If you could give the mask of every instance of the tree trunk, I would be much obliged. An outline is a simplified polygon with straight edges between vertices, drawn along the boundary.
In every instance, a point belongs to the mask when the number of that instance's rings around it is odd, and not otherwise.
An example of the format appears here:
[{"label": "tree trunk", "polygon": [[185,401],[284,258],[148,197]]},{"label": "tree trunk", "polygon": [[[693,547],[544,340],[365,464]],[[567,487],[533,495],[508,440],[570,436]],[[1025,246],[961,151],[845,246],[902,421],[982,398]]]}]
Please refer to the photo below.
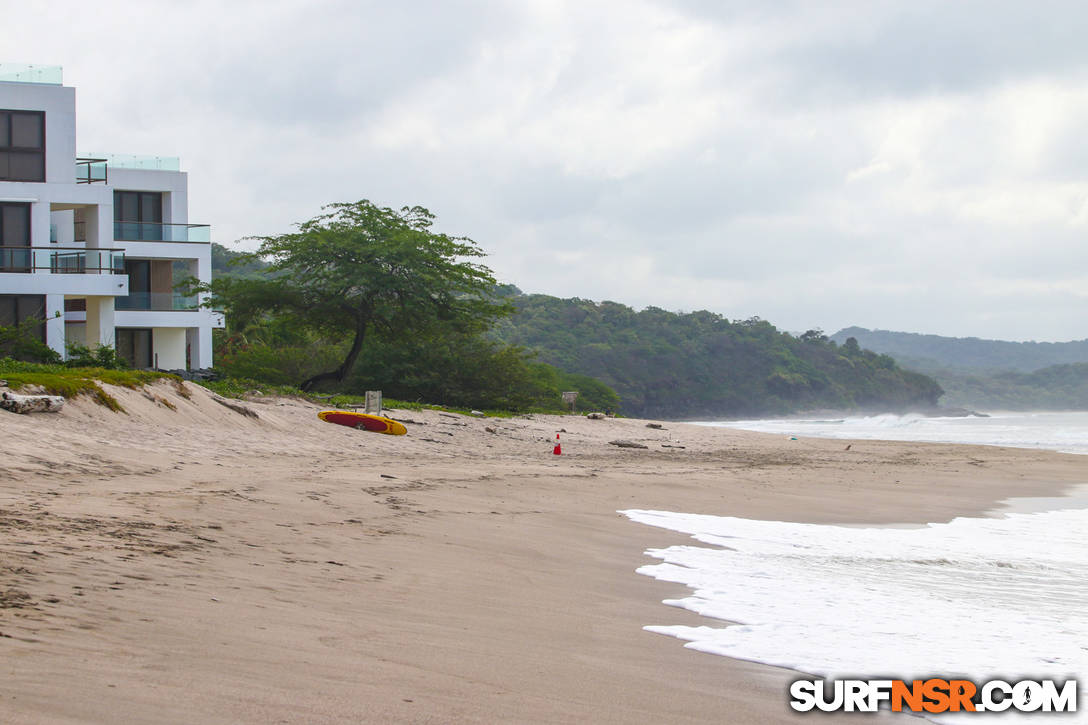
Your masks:
[{"label": "tree trunk", "polygon": [[360,322],[356,329],[352,345],[344,361],[336,370],[320,373],[309,378],[300,384],[300,389],[305,392],[311,391],[318,383],[333,380],[341,383],[353,368],[360,352],[366,335],[367,327],[367,322]]}]

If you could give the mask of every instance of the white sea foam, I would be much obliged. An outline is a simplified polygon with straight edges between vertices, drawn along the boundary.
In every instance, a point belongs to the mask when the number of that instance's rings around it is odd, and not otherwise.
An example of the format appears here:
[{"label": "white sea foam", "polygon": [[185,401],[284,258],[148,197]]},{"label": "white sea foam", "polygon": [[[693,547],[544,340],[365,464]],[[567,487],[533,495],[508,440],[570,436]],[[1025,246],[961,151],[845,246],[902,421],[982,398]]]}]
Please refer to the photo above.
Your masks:
[{"label": "white sea foam", "polygon": [[993,413],[990,417],[933,418],[913,414],[864,416],[829,419],[752,420],[700,423],[704,425],[735,428],[795,436],[826,437],[844,439],[871,439],[961,443],[1047,449],[1088,455],[1088,412]]},{"label": "white sea foam", "polygon": [[1088,551],[1088,510],[1077,509],[986,518],[963,518],[913,529],[862,528],[804,524],[642,510],[622,511],[633,521],[686,533],[708,546],[675,546],[646,552],[664,563],[640,567],[638,573],[691,587],[692,595],[664,603],[735,624],[696,627],[675,625],[647,626],[648,630],[688,640],[686,646],[706,652],[786,667],[822,676],[913,677],[957,675],[977,682],[997,676],[1009,679],[1051,677],[1063,680],[1088,671]]}]

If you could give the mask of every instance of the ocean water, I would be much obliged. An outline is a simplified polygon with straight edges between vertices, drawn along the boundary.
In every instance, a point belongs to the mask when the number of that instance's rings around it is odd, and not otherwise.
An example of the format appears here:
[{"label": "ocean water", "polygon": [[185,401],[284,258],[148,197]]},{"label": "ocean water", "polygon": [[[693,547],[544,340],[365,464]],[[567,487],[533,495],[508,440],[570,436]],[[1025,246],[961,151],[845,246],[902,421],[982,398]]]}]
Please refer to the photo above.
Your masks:
[{"label": "ocean water", "polygon": [[[1045,500],[1045,510],[1010,512],[910,528],[833,526],[642,510],[621,511],[634,522],[690,534],[697,543],[647,551],[661,562],[640,567],[638,573],[689,587],[689,595],[664,602],[709,618],[703,626],[670,625],[667,610],[647,630],[679,638],[700,651],[785,667],[818,676],[910,679],[953,675],[974,681],[1052,678],[1063,680],[1088,672],[1088,512],[1084,496]],[[894,416],[826,421],[747,421],[729,426],[796,435],[950,441],[1046,448],[1088,453],[1088,412],[967,419],[922,419]],[[1082,687],[1080,711],[1075,716],[1036,714],[1063,722],[1088,722],[1088,702]],[[979,715],[929,716],[942,722],[978,721]],[[984,719],[1026,716],[985,714]]]},{"label": "ocean water", "polygon": [[1088,412],[997,412],[986,418],[932,418],[914,414],[863,416],[829,419],[795,419],[704,422],[698,424],[789,435],[848,439],[944,442],[1048,449],[1071,453],[1088,454]]}]

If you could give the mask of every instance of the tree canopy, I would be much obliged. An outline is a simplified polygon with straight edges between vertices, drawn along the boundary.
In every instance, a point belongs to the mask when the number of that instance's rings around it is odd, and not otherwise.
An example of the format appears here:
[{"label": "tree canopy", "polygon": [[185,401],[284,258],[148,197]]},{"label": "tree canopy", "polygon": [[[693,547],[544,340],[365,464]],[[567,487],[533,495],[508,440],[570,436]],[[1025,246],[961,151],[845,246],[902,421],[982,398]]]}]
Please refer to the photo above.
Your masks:
[{"label": "tree canopy", "polygon": [[365,201],[327,205],[320,215],[298,225],[297,231],[273,236],[250,237],[260,243],[256,251],[239,256],[240,262],[268,261],[263,275],[250,277],[224,276],[201,288],[212,293],[208,304],[225,311],[238,333],[253,324],[273,319],[286,326],[307,331],[321,339],[352,340],[336,368],[312,375],[298,384],[305,391],[327,381],[341,382],[350,374],[368,337],[383,341],[403,340],[425,335],[437,328],[469,333],[483,331],[513,308],[492,294],[496,284],[489,268],[472,261],[485,255],[468,237],[456,237],[432,231],[435,216],[419,205],[395,210]]},{"label": "tree canopy", "polygon": [[933,408],[942,392],[936,382],[923,375],[900,369],[891,357],[862,349],[854,339],[840,347],[815,328],[795,338],[758,318],[730,321],[708,310],[682,314],[651,307],[639,311],[615,302],[557,298],[544,295],[516,295],[511,298],[519,312],[498,322],[492,334],[504,343],[523,346],[538,353],[541,361],[571,372],[590,376],[613,388],[622,400],[621,411],[631,415],[680,418],[773,415],[816,409],[902,410]]}]

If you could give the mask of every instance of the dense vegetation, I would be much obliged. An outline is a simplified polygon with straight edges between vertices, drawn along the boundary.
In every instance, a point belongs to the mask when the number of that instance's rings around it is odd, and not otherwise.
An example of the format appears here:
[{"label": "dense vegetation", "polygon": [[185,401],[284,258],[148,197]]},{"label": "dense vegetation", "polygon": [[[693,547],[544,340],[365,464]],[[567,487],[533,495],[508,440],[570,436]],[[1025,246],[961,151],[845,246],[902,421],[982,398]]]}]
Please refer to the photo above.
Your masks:
[{"label": "dense vegetation", "polygon": [[[329,390],[357,392],[373,387],[400,399],[507,409],[557,409],[560,390],[579,390],[579,409],[617,410],[626,414],[665,417],[716,417],[776,414],[819,408],[890,410],[934,407],[942,391],[931,378],[900,370],[892,358],[861,349],[856,343],[837,345],[815,330],[795,338],[758,319],[731,322],[710,312],[677,314],[654,308],[638,312],[621,304],[523,294],[509,285],[496,290],[513,304],[516,314],[499,319],[488,336],[438,328],[396,340],[368,340],[362,347],[353,373]],[[235,325],[217,341],[217,366],[231,375],[281,384],[295,383],[342,358],[346,341],[304,331],[282,320],[263,319],[256,324]],[[214,270],[217,277],[259,277],[273,272],[251,256],[243,257],[220,247],[215,250],[218,264],[240,259],[247,265],[239,274],[237,264]]]},{"label": "dense vegetation", "polygon": [[1088,410],[1088,362],[1051,366],[1028,373],[1013,371],[997,371],[971,372],[958,369],[931,369],[926,372],[937,379],[946,392],[941,404],[953,407],[962,407],[977,410]]},{"label": "dense vegetation", "polygon": [[1053,365],[1088,362],[1088,339],[1061,343],[1039,342],[1017,342],[972,338],[961,338],[850,327],[836,333],[830,337],[841,345],[848,337],[854,337],[862,347],[892,356],[903,365],[923,371],[956,369],[974,371],[1012,371],[1029,372]]},{"label": "dense vegetation", "polygon": [[562,391],[578,390],[580,409],[606,410],[620,407],[617,393],[598,381],[536,361],[532,353],[485,336],[495,318],[513,312],[486,269],[464,261],[479,254],[469,240],[432,234],[427,210],[416,208],[395,212],[361,203],[334,207],[334,212],[350,212],[348,220],[324,215],[301,226],[299,234],[264,238],[260,254],[237,254],[217,245],[213,246],[213,303],[227,311],[227,331],[216,333],[217,369],[230,376],[277,385],[300,385],[329,392],[358,393],[379,388],[389,398],[489,409],[562,411]]},{"label": "dense vegetation", "polygon": [[900,369],[891,357],[861,349],[854,340],[840,346],[815,330],[796,338],[757,318],[735,322],[706,311],[682,314],[651,307],[639,312],[622,304],[536,295],[513,296],[518,313],[497,323],[494,333],[497,339],[537,351],[542,361],[601,380],[619,393],[625,414],[661,417],[707,417],[779,414],[820,408],[890,410],[934,407],[942,391],[936,382],[926,376]]},{"label": "dense vegetation", "polygon": [[942,400],[943,405],[988,410],[1088,410],[1088,340],[1059,343],[1013,342],[883,331],[874,331],[853,327],[837,332],[831,339],[842,340],[854,335],[861,344],[893,356],[902,366],[922,372],[935,378],[946,392]]}]

